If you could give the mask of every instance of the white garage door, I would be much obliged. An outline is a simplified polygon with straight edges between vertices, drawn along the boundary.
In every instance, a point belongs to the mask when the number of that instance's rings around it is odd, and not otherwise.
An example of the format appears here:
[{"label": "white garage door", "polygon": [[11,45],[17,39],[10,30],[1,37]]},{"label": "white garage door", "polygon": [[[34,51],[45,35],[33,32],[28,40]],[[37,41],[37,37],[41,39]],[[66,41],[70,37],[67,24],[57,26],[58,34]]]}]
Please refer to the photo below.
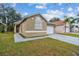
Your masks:
[{"label": "white garage door", "polygon": [[66,32],[70,32],[69,28],[66,28]]},{"label": "white garage door", "polygon": [[48,26],[47,29],[47,34],[53,34],[54,33],[54,29],[53,26]]}]

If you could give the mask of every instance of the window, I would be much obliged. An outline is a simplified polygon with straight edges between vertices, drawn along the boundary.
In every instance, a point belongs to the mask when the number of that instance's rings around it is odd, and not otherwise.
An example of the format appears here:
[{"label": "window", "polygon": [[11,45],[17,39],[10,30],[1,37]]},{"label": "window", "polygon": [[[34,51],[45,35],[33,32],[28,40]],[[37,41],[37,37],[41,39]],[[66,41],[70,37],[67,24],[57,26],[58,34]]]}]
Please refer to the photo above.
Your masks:
[{"label": "window", "polygon": [[36,17],[35,20],[35,29],[42,29],[42,21],[40,17]]}]

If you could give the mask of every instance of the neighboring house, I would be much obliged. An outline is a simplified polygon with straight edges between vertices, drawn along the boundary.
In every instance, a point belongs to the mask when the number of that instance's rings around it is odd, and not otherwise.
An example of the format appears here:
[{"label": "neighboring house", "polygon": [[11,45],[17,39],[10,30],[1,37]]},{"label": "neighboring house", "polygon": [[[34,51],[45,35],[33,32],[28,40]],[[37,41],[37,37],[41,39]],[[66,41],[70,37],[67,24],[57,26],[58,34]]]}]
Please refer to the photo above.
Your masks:
[{"label": "neighboring house", "polygon": [[55,33],[64,33],[65,31],[65,24],[63,20],[61,20],[57,21],[53,22],[53,23],[55,27]]},{"label": "neighboring house", "polygon": [[21,21],[20,22],[16,22],[15,25],[14,31],[15,33],[19,33],[23,35],[28,37],[37,36],[47,35],[47,22],[45,18],[44,18],[39,14],[34,14],[36,15],[29,16],[25,18]]},{"label": "neighboring house", "polygon": [[77,33],[79,32],[79,16],[76,16],[75,19],[75,21],[72,25],[72,32]]},{"label": "neighboring house", "polygon": [[72,24],[73,28],[72,26],[72,32],[78,33],[79,31],[79,27],[78,23],[76,23]]}]

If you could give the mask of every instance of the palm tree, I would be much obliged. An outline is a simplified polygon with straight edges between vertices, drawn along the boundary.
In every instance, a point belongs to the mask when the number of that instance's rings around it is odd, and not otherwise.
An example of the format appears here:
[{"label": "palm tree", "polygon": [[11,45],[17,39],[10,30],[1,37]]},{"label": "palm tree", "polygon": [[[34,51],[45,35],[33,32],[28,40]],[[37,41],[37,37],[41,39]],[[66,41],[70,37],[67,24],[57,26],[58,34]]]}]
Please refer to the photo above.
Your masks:
[{"label": "palm tree", "polygon": [[79,31],[79,18],[76,18],[75,20],[76,22],[74,23],[78,23],[78,33]]},{"label": "palm tree", "polygon": [[73,17],[69,17],[70,21],[69,24],[70,28],[70,32],[72,32],[72,28],[73,28],[72,24],[75,23],[75,19]]},{"label": "palm tree", "polygon": [[65,22],[64,20],[65,24],[65,33],[66,31],[66,27],[68,23],[69,26],[70,33],[72,30],[72,25],[75,21],[73,17],[70,17],[64,16],[65,20],[64,18]]},{"label": "palm tree", "polygon": [[76,22],[78,23],[78,33],[79,31],[79,12],[77,15],[78,18],[76,18]]},{"label": "palm tree", "polygon": [[69,24],[69,20],[67,16],[64,16],[64,20],[65,26],[65,31],[66,33],[66,29],[68,22]]}]

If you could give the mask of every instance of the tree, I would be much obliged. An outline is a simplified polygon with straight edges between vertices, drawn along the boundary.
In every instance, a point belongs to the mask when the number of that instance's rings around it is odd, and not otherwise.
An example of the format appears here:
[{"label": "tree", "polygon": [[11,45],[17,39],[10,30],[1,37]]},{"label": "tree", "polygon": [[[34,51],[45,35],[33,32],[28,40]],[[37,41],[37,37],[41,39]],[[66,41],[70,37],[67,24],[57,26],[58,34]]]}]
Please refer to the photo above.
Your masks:
[{"label": "tree", "polygon": [[78,23],[78,33],[79,31],[79,12],[76,16],[78,17],[76,18],[75,19],[75,23]]},{"label": "tree", "polygon": [[8,14],[7,12],[8,16],[7,14],[8,22],[7,23],[8,27],[8,31],[14,31],[12,30],[14,27],[14,22],[21,20],[22,18],[20,13],[16,13],[16,10],[12,8],[8,8],[7,10]]},{"label": "tree", "polygon": [[76,24],[78,24],[76,27],[78,28],[78,32],[79,32],[79,18],[76,18],[74,19]]},{"label": "tree", "polygon": [[73,28],[72,24],[76,22],[75,21],[73,17],[69,17],[70,21],[69,20],[70,32],[72,32],[72,28]]},{"label": "tree", "polygon": [[79,17],[77,21],[78,25],[78,33],[79,31]]},{"label": "tree", "polygon": [[8,4],[0,4],[0,12],[2,15],[2,19],[6,20],[5,21],[5,31],[7,31],[7,21],[6,12],[5,8],[6,9]]},{"label": "tree", "polygon": [[72,32],[72,24],[76,22],[75,21],[73,17],[69,17],[65,16],[64,17],[65,22],[64,20],[65,24],[65,33],[66,31],[66,25],[69,25],[70,32]]},{"label": "tree", "polygon": [[49,21],[52,22],[59,21],[60,19],[56,17],[53,18]]},{"label": "tree", "polygon": [[66,31],[66,25],[69,21],[67,17],[68,16],[64,16],[65,28],[65,33]]},{"label": "tree", "polygon": [[[2,21],[5,25],[5,31],[7,31],[9,29],[13,28],[14,22],[19,21],[17,20],[21,20],[21,18],[22,18],[20,14],[16,12],[16,11],[12,6],[11,8],[10,4],[0,4],[0,17],[2,20]],[[11,26],[12,26],[12,27],[11,28]]]},{"label": "tree", "polygon": [[1,23],[0,24],[0,32],[4,32],[5,25]]}]

